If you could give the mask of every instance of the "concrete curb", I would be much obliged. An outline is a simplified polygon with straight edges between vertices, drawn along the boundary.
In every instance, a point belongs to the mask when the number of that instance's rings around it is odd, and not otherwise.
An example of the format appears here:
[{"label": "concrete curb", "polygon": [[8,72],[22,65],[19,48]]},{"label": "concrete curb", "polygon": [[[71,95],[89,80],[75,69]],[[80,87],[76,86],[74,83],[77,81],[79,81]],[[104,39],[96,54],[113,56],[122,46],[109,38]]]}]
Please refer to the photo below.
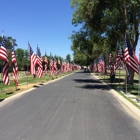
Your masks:
[{"label": "concrete curb", "polygon": [[[128,107],[131,111],[132,112],[137,116],[140,118],[140,109],[139,109],[134,105],[122,96],[116,91],[110,87],[107,83],[100,81],[108,87],[109,90],[110,88],[110,92],[121,101],[124,105]],[[100,80],[98,77],[93,74],[91,75],[93,76],[97,79]]]},{"label": "concrete curb", "polygon": [[[11,101],[20,97],[26,93],[28,93],[28,92],[36,89],[36,87],[32,87],[32,88],[26,90],[18,93],[6,98],[2,101],[0,103],[0,107],[4,106],[5,105]],[[42,84],[44,85],[36,85],[39,87],[46,85],[50,83],[56,82],[57,81],[72,74],[74,73],[70,73],[70,74],[62,76],[62,77],[57,78],[53,80],[48,81],[44,83]]]}]

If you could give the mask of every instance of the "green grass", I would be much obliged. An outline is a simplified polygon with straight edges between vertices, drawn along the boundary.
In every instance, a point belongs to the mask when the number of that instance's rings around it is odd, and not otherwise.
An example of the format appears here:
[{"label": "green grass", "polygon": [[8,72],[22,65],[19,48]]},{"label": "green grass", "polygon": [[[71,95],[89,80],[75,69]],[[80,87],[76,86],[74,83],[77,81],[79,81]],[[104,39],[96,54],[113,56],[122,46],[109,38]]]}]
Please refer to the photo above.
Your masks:
[{"label": "green grass", "polygon": [[[119,73],[118,69],[115,74],[115,79],[113,83],[111,83],[110,75],[108,71],[108,74],[104,76],[105,75],[101,75],[100,77],[100,81],[101,80],[109,84],[110,84],[110,86],[114,87],[118,87],[118,86],[125,91],[126,87],[125,82],[125,73],[126,75],[125,71],[122,71]],[[136,96],[138,96],[138,91],[139,83],[138,76],[136,73],[134,76],[134,81],[133,79],[134,83],[132,87],[132,85],[127,85],[127,91],[132,94]],[[99,74],[95,74],[98,75],[99,77]]]},{"label": "green grass", "polygon": [[140,95],[138,93],[139,84],[138,75],[136,74],[134,74],[134,81],[133,79],[134,83],[132,87],[132,85],[128,85],[126,86],[125,81],[125,77],[126,73],[125,71],[122,71],[119,73],[118,69],[115,74],[115,79],[113,83],[111,83],[109,71],[107,75],[101,75],[97,73],[93,73],[98,76],[99,76],[100,80],[105,82],[105,83],[109,84],[109,86],[115,90],[122,96],[125,98],[134,105],[138,108],[140,109],[140,106],[136,104],[137,103],[133,101],[128,97],[127,97],[122,93],[118,90],[117,91],[117,87],[121,89],[122,89],[125,93],[126,89],[127,86],[127,92],[131,94],[136,96],[136,99],[140,99]]},{"label": "green grass", "polygon": [[[24,75],[24,77],[20,77],[18,80],[18,82],[19,86],[16,88],[13,80],[10,80],[10,85],[7,85],[0,83],[0,101],[4,100],[6,98],[15,94],[19,93],[22,89],[20,89],[20,86],[23,85],[28,85],[32,84],[37,85],[42,84],[51,80],[53,80],[69,74],[74,72],[65,72],[67,73],[63,73],[56,75],[55,75],[51,77],[50,77],[48,73],[47,75],[43,74],[44,75],[40,78],[37,77],[35,78],[34,79],[32,75],[27,75],[29,76]],[[21,73],[25,73],[23,72],[18,72]]]}]

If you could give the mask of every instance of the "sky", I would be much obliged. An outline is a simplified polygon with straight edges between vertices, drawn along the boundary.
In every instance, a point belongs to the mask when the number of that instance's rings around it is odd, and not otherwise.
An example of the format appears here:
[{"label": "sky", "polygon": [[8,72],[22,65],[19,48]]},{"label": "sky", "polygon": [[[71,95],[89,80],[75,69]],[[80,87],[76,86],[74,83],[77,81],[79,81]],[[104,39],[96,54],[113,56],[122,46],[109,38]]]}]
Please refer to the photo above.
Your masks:
[{"label": "sky", "polygon": [[28,49],[28,40],[33,50],[36,54],[37,44],[40,49],[42,57],[44,54],[45,56],[45,51],[49,56],[51,52],[53,56],[54,55],[60,56],[65,59],[67,54],[71,54],[71,59],[73,59],[73,53],[70,48],[72,43],[69,37],[72,33],[73,30],[78,30],[77,28],[72,25],[72,17],[73,11],[70,6],[70,0],[0,0],[1,9],[0,16],[1,20],[0,23],[0,27],[1,35],[3,30],[4,32],[4,36],[9,37],[7,36],[11,36],[14,40],[15,39],[18,46],[16,48]]},{"label": "sky", "polygon": [[[37,45],[40,48],[42,57],[44,54],[45,56],[45,51],[49,56],[51,52],[53,56],[54,55],[60,56],[65,59],[67,54],[71,54],[71,61],[73,58],[73,53],[70,48],[72,43],[69,37],[72,33],[73,30],[77,31],[80,28],[72,26],[72,17],[73,11],[70,6],[70,0],[0,0],[1,9],[0,16],[1,19],[0,24],[0,28],[1,34],[3,30],[4,32],[5,37],[10,36],[15,39],[18,46],[16,48],[28,49],[28,40],[35,54],[36,53]],[[137,46],[136,49],[136,56],[139,57],[138,54],[139,49],[140,45],[140,38]]]}]

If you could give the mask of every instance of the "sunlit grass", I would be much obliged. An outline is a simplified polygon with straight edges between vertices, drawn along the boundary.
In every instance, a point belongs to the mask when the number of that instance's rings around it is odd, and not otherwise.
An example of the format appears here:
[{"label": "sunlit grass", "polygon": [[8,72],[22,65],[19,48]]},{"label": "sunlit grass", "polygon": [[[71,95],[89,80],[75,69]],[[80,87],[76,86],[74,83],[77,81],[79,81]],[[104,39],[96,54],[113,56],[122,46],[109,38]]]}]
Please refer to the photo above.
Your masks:
[{"label": "sunlit grass", "polygon": [[[111,82],[110,71],[107,71],[109,72],[105,75],[104,75],[97,73],[93,73],[99,77],[99,79],[105,82],[114,89],[121,95],[133,104],[138,108],[140,109],[140,106],[135,103],[137,102],[132,101],[129,97],[125,96],[126,92],[127,94],[129,93],[135,96],[134,99],[140,99],[140,90],[139,79],[139,75],[135,73],[134,75],[134,79],[133,80],[134,84],[132,85],[124,84],[126,83],[125,79],[126,73],[124,70],[119,71],[118,69],[115,74],[115,78],[114,82]],[[124,92],[125,93],[121,93],[120,90]]]},{"label": "sunlit grass", "polygon": [[68,72],[64,73],[56,74],[52,76],[49,75],[49,73],[45,74],[42,74],[44,75],[40,78],[37,77],[35,78],[34,79],[33,75],[25,75],[25,73],[23,72],[18,72],[18,86],[16,87],[13,80],[12,73],[9,73],[10,77],[10,85],[6,85],[2,83],[1,84],[2,79],[0,82],[0,101],[1,101],[6,98],[13,95],[14,94],[16,94],[20,92],[29,88],[30,87],[34,87],[36,85],[40,85],[47,82],[51,80],[57,79],[58,78],[69,74],[74,72],[73,70],[72,72]]}]

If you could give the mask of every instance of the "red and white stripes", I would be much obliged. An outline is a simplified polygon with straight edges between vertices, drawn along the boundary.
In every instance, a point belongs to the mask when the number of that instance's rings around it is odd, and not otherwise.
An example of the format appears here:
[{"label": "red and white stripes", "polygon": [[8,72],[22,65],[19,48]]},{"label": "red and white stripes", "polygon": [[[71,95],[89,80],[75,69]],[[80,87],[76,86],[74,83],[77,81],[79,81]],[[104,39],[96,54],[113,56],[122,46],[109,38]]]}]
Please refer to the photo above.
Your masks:
[{"label": "red and white stripes", "polygon": [[2,72],[3,78],[3,83],[7,85],[11,84],[10,83],[9,76],[8,77],[9,63],[8,58],[7,51],[5,47],[5,42],[4,35],[2,35],[2,41],[0,49],[0,57],[3,61],[3,68]]},{"label": "red and white stripes", "polygon": [[15,85],[18,86],[18,76],[17,78],[18,69],[17,62],[15,57],[14,50],[12,50],[12,58],[13,72],[13,77]]}]

